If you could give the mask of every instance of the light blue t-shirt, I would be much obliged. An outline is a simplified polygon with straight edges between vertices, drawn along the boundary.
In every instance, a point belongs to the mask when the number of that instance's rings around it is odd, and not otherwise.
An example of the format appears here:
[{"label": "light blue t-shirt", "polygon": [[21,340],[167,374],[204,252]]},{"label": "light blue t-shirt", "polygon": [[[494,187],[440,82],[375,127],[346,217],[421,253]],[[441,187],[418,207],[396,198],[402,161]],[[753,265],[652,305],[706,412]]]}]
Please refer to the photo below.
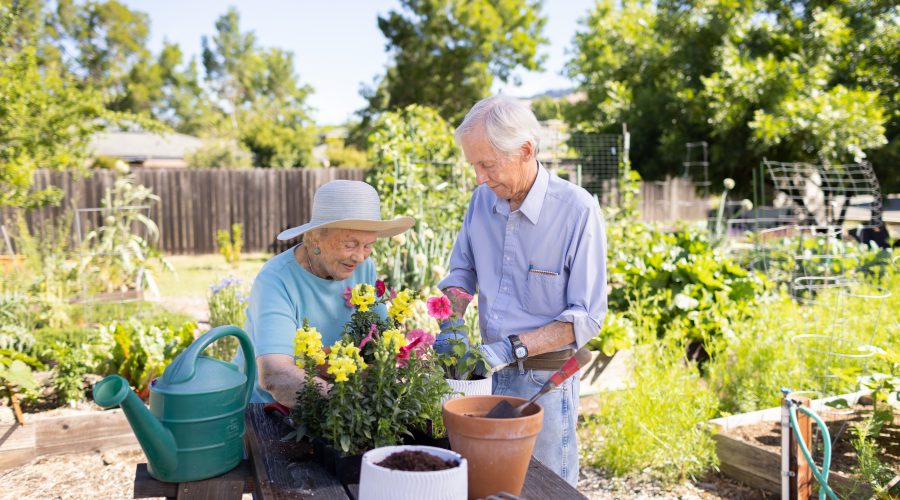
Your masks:
[{"label": "light blue t-shirt", "polygon": [[[304,317],[321,333],[323,346],[329,346],[340,339],[344,324],[350,319],[353,310],[346,305],[343,293],[346,288],[361,283],[374,284],[376,279],[375,267],[371,259],[367,259],[356,268],[350,278],[340,281],[326,280],[312,274],[302,267],[296,260],[293,253],[295,246],[266,262],[254,281],[246,311],[245,329],[253,343],[257,357],[268,354],[282,354],[293,355],[295,331],[303,324]],[[257,377],[251,402],[266,403],[275,401],[271,394],[261,388]],[[243,355],[240,348],[233,362],[240,367],[244,366]],[[385,316],[384,306],[375,309],[380,315]]]}]

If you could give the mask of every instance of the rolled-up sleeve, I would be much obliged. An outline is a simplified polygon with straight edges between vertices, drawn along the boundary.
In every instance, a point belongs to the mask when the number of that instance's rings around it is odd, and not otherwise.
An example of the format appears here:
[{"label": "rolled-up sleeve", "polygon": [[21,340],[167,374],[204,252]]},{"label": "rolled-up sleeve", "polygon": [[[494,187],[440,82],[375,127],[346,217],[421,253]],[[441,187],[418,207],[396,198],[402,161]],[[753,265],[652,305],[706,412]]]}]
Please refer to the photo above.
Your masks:
[{"label": "rolled-up sleeve", "polygon": [[473,251],[469,237],[472,214],[475,202],[475,197],[473,197],[452,250],[450,258],[448,275],[439,283],[439,289],[444,289],[448,287],[459,287],[471,294],[475,294],[478,282]]},{"label": "rolled-up sleeve", "polygon": [[567,308],[555,318],[556,321],[573,323],[577,348],[581,347],[598,334],[602,325],[608,306],[607,298],[606,239],[605,225],[597,205],[583,212],[576,236],[572,239],[568,253],[569,257],[569,280],[567,284]]}]

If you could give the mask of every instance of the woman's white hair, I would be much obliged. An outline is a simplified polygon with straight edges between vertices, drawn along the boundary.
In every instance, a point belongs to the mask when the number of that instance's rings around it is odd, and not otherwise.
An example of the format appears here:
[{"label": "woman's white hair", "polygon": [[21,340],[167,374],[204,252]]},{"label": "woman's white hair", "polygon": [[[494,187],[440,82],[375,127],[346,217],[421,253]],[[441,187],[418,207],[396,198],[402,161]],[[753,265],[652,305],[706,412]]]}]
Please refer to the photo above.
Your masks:
[{"label": "woman's white hair", "polygon": [[454,136],[457,143],[461,143],[462,138],[473,131],[480,125],[484,125],[487,140],[495,151],[507,157],[513,157],[519,154],[523,145],[531,142],[534,156],[538,154],[540,143],[540,125],[531,109],[514,98],[501,95],[496,95],[477,102],[470,110],[455,131]]}]

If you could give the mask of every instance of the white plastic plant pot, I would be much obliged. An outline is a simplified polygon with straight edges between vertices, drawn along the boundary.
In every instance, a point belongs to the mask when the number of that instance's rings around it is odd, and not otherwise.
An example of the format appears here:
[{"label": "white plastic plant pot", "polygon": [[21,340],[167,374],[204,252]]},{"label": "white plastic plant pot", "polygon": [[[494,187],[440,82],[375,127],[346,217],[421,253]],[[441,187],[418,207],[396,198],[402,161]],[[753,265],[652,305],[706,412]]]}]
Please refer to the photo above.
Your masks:
[{"label": "white plastic plant pot", "polygon": [[[392,446],[377,448],[366,452],[362,457],[358,500],[419,500],[424,498],[439,500],[466,500],[468,490],[468,463],[461,455],[450,450],[427,446],[410,445],[406,446]],[[457,460],[460,466],[444,470],[434,471],[409,471],[395,470],[376,465],[394,453],[404,451],[418,451],[425,452],[445,460]]]},{"label": "white plastic plant pot", "polygon": [[445,379],[452,390],[451,394],[443,397],[442,402],[464,396],[481,395],[492,395],[492,377],[488,377],[480,380],[465,380]]}]

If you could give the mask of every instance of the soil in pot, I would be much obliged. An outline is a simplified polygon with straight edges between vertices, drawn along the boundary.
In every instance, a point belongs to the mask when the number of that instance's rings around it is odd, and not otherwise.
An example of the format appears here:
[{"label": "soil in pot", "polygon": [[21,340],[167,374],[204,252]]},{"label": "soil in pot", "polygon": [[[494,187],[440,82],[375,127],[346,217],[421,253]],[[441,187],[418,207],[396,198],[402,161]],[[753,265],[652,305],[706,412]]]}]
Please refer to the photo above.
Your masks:
[{"label": "soil in pot", "polygon": [[395,470],[410,471],[434,471],[450,469],[459,466],[459,461],[451,459],[445,460],[426,452],[420,451],[406,450],[408,451],[395,452],[377,464],[379,466]]}]

